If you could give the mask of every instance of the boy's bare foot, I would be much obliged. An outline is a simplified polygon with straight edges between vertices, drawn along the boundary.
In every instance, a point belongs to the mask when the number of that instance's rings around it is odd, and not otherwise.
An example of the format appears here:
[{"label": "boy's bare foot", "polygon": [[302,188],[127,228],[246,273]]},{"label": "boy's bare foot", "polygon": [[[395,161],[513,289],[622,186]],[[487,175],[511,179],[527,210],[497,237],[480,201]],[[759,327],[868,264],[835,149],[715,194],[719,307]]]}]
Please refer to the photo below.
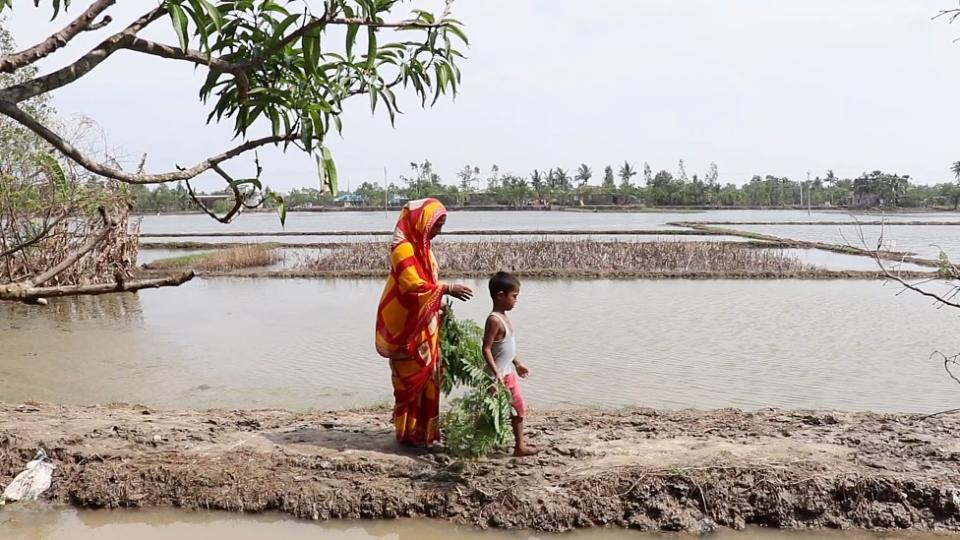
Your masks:
[{"label": "boy's bare foot", "polygon": [[541,449],[534,447],[525,445],[520,447],[515,448],[514,455],[516,457],[527,457],[535,455],[539,453]]}]

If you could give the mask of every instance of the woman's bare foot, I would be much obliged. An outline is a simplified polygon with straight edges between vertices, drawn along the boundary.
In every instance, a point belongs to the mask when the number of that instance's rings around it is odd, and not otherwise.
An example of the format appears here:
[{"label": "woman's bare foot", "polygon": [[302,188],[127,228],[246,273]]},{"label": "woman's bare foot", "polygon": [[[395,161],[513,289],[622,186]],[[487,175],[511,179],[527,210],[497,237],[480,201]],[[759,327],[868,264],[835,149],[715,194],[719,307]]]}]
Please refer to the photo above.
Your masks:
[{"label": "woman's bare foot", "polygon": [[514,455],[516,457],[527,457],[535,455],[539,453],[541,449],[534,447],[525,445],[515,448]]}]

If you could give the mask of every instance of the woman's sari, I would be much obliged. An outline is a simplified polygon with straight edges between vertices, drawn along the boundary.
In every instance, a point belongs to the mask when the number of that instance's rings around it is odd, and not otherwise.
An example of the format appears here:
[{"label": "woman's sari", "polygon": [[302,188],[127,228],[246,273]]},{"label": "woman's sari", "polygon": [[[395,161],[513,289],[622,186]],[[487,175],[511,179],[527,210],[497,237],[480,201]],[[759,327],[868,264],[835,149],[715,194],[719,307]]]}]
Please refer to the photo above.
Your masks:
[{"label": "woman's sari", "polygon": [[402,210],[396,226],[390,254],[391,270],[379,304],[376,327],[376,347],[379,354],[390,360],[395,399],[394,420],[397,440],[401,443],[429,447],[440,438],[438,419],[439,415],[441,366],[439,346],[439,322],[441,302],[447,288],[438,281],[438,267],[431,250],[429,234],[438,220],[447,213],[440,201],[429,199],[409,202]]}]

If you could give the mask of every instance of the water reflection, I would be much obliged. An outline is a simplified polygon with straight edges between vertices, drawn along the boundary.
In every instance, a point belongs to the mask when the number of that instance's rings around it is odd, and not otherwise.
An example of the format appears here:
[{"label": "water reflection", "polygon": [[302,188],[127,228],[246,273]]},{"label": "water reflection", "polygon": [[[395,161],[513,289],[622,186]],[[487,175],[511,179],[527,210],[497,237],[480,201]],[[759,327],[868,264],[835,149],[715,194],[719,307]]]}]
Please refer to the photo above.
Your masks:
[{"label": "water reflection", "polygon": [[[5,509],[0,524],[4,539],[25,540],[126,540],[132,538],[147,540],[176,538],[180,540],[308,540],[319,538],[326,540],[445,540],[453,538],[464,540],[663,540],[669,538],[680,540],[693,539],[693,535],[671,534],[654,534],[618,529],[587,529],[561,535],[554,535],[517,531],[481,530],[428,520],[358,521],[311,522],[292,519],[278,514],[250,515],[204,512],[190,512],[170,509],[99,511],[54,510],[16,506]],[[913,533],[880,535],[857,531],[817,531],[801,532],[760,529],[748,529],[740,532],[723,530],[709,537],[718,540],[872,540],[889,539],[931,540],[942,537],[933,534]]]},{"label": "water reflection", "polygon": [[143,322],[142,309],[138,295],[134,293],[119,293],[100,295],[50,299],[48,306],[39,306],[16,303],[7,303],[0,309],[1,319],[13,328],[18,328],[18,320],[33,319],[40,318],[54,325],[92,321],[99,325],[111,322],[122,322],[126,324],[139,324]]}]

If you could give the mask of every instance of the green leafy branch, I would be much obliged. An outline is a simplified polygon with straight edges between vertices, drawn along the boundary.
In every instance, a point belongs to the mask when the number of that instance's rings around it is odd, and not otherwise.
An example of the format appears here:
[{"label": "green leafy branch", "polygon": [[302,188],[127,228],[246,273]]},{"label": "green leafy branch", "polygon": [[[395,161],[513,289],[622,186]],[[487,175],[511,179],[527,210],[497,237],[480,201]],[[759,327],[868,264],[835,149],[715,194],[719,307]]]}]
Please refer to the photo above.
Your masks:
[{"label": "green leafy branch", "polygon": [[444,365],[444,374],[441,384],[443,395],[448,396],[458,389],[464,389],[466,394],[453,400],[440,419],[446,446],[452,454],[469,457],[481,457],[505,445],[511,436],[510,419],[512,406],[509,392],[494,381],[485,371],[482,350],[482,328],[470,320],[459,321],[455,318],[451,302],[444,305],[441,329],[441,354]]},{"label": "green leafy branch", "polygon": [[[462,78],[458,63],[464,56],[457,47],[469,44],[461,22],[449,16],[449,5],[440,15],[414,8],[407,19],[390,21],[400,0],[325,0],[322,12],[315,13],[311,4],[303,0],[166,0],[65,68],[0,90],[0,112],[36,133],[63,154],[95,174],[133,184],[188,181],[244,153],[266,145],[294,146],[316,157],[322,191],[337,192],[338,180],[331,152],[323,142],[332,128],[342,135],[344,102],[351,97],[367,94],[372,112],[382,106],[393,125],[400,110],[396,91],[405,89],[415,94],[423,107],[445,95],[456,95]],[[206,122],[232,121],[235,136],[244,141],[238,147],[170,173],[134,174],[89,158],[19,106],[21,102],[76,82],[117,51],[124,49],[173,61],[183,61],[208,68],[208,74],[198,91],[200,101],[211,106]],[[70,44],[70,39],[80,31],[98,29],[111,20],[106,15],[98,24],[92,20],[109,9],[114,1],[98,0],[66,28],[30,49],[0,58],[0,71],[17,71]],[[157,20],[169,18],[177,44],[160,43],[141,38],[139,33]],[[70,6],[67,0],[52,0],[55,19]],[[249,140],[247,134],[254,130],[269,130],[268,136]],[[0,0],[0,14],[13,6],[13,0]],[[284,206],[275,196],[265,195],[260,198]]]}]

